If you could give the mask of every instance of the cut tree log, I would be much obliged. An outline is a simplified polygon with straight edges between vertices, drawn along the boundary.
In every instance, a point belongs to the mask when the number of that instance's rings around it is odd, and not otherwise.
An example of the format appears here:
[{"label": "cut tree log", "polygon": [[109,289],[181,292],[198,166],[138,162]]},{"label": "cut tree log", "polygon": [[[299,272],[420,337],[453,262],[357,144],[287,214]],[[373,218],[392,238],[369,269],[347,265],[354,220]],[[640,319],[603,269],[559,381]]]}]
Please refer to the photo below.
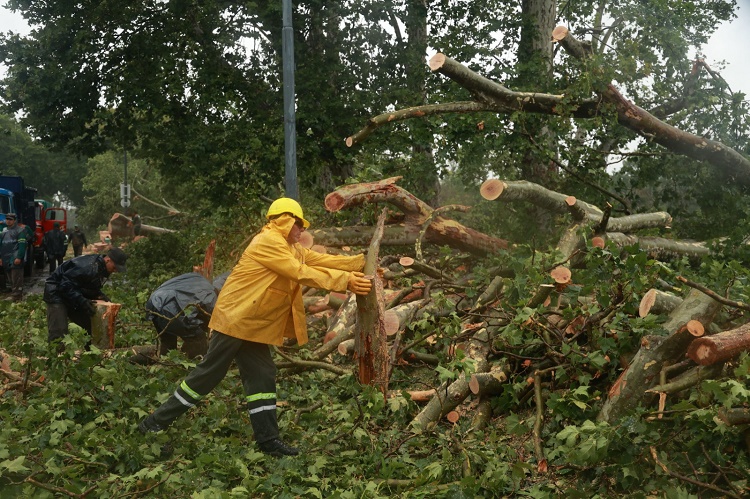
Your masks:
[{"label": "cut tree log", "polygon": [[[620,247],[638,244],[654,258],[667,259],[683,256],[699,258],[710,254],[710,249],[702,242],[679,241],[656,237],[641,237],[628,233],[639,230],[653,228],[666,228],[672,225],[672,217],[667,213],[661,212],[631,215],[617,218],[607,217],[607,213],[594,205],[578,200],[574,201],[576,213],[585,213],[585,220],[572,223],[561,237],[557,248],[565,259],[571,258],[575,253],[585,247],[585,228],[595,232],[595,224],[606,225],[606,233],[596,233],[596,242],[592,241],[592,245],[605,247],[605,240],[611,241]],[[547,189],[537,184],[525,181],[504,181],[496,179],[490,179],[480,188],[480,192],[491,193],[490,199],[497,199],[504,202],[523,201],[528,202],[554,213],[570,212],[573,197]],[[580,263],[578,258],[572,266],[576,266]]]},{"label": "cut tree log", "polygon": [[[556,214],[570,213],[570,206],[567,201],[571,196],[548,189],[538,184],[526,181],[511,181],[495,179],[488,179],[480,188],[481,194],[488,184],[492,185],[492,189],[486,189],[495,197],[485,197],[485,199],[506,202],[524,201]],[[673,218],[666,212],[649,213],[632,215],[608,219],[606,230],[614,232],[632,232],[638,230],[653,228],[662,228],[670,226]],[[576,199],[575,206],[585,213],[585,220],[592,223],[597,223],[601,221],[604,214],[603,210],[594,205]]]},{"label": "cut tree log", "polygon": [[338,354],[349,357],[353,356],[355,352],[355,341],[352,337],[352,339],[348,339],[343,341],[338,344],[337,348]]},{"label": "cut tree log", "polygon": [[333,318],[327,332],[326,337],[333,337],[316,349],[313,353],[313,358],[317,360],[321,360],[337,349],[338,345],[343,341],[354,337],[354,325],[357,313],[357,306],[356,295],[350,294],[344,302],[339,308]]},{"label": "cut tree log", "polygon": [[566,285],[570,284],[572,275],[571,271],[567,268],[563,266],[558,266],[551,271],[550,275],[554,280],[556,284],[561,285]]},{"label": "cut tree log", "polygon": [[358,378],[360,383],[367,385],[376,385],[386,396],[388,391],[389,358],[384,320],[384,312],[383,283],[377,272],[379,257],[380,240],[382,236],[387,210],[383,209],[379,217],[371,243],[368,250],[363,272],[371,277],[373,284],[372,290],[365,296],[357,296],[357,317],[355,331],[355,348],[358,364]]},{"label": "cut tree log", "polygon": [[648,336],[641,339],[641,347],[629,365],[610,389],[608,396],[598,416],[599,421],[613,422],[639,405],[652,399],[654,395],[646,392],[659,381],[659,374],[665,363],[671,364],[683,361],[688,346],[694,338],[690,331],[696,328],[688,328],[688,323],[692,320],[698,321],[703,327],[707,327],[722,305],[698,290],[691,290],[687,297],[670,314],[668,319],[662,327],[667,331],[668,336]]},{"label": "cut tree log", "polygon": [[687,352],[688,357],[699,365],[709,365],[727,361],[733,358],[743,352],[750,350],[750,323],[731,330],[714,335],[694,340],[690,345]]},{"label": "cut tree log", "polygon": [[472,394],[485,396],[490,395],[495,395],[501,393],[507,381],[510,371],[510,367],[506,365],[500,366],[491,366],[490,372],[484,373],[473,373],[469,382],[469,388]]},{"label": "cut tree log", "polygon": [[640,302],[639,309],[639,317],[644,317],[650,313],[657,315],[667,314],[674,310],[682,301],[682,298],[671,293],[670,293],[653,288],[646,292]]},{"label": "cut tree log", "polygon": [[732,426],[750,424],[750,408],[720,408],[718,412],[719,419],[726,424]]},{"label": "cut tree log", "polygon": [[[411,424],[417,428],[428,428],[436,423],[446,414],[463,402],[470,393],[469,383],[464,375],[459,375],[458,379],[451,383],[444,383],[437,391],[436,395],[413,420]],[[474,373],[486,373],[489,368],[487,357],[491,344],[487,329],[483,328],[475,333],[469,345],[467,357],[474,360]]]},{"label": "cut tree log", "polygon": [[113,349],[115,344],[115,326],[117,316],[122,305],[120,304],[98,300],[94,302],[97,310],[95,315],[91,319],[92,337],[91,344],[101,349]]},{"label": "cut tree log", "polygon": [[[134,236],[132,222],[131,218],[121,213],[115,213],[111,218],[108,224],[108,230],[110,233],[112,238],[133,238]],[[141,224],[141,235],[156,235],[175,232],[174,230],[153,226],[151,225]]]},{"label": "cut tree log", "polygon": [[210,242],[208,246],[204,257],[204,261],[200,272],[207,280],[212,281],[213,279],[214,257],[215,256],[216,240],[215,239]]},{"label": "cut tree log", "polygon": [[[419,237],[424,223],[431,219],[434,209],[407,191],[395,184],[402,177],[393,177],[376,182],[355,184],[344,186],[329,194],[325,200],[325,207],[332,212],[366,203],[386,202],[400,209],[404,215],[404,224],[397,229],[399,244],[415,244]],[[492,237],[469,228],[453,220],[436,215],[426,228],[424,239],[431,244],[446,245],[454,248],[479,254],[490,254],[508,248],[508,241]],[[353,228],[340,228],[342,229],[310,231],[318,243],[336,247],[342,240],[342,233]],[[392,226],[385,228],[382,244],[394,244],[388,229],[394,230]],[[357,228],[357,231],[364,231],[368,236],[372,234],[372,228]]]},{"label": "cut tree log", "polygon": [[392,335],[405,327],[411,322],[417,312],[424,308],[430,301],[428,298],[414,301],[401,304],[386,310],[384,316],[385,320],[386,332],[388,335]]},{"label": "cut tree log", "polygon": [[656,237],[640,237],[635,235],[616,232],[608,232],[606,235],[608,240],[613,242],[619,247],[630,246],[638,244],[642,250],[646,251],[651,258],[658,259],[669,259],[684,256],[692,257],[697,259],[711,254],[710,249],[702,242],[696,242],[680,241]]},{"label": "cut tree log", "polygon": [[436,279],[444,279],[448,276],[442,271],[423,262],[419,261],[407,256],[399,258],[399,262],[403,267],[415,270],[415,271]]}]

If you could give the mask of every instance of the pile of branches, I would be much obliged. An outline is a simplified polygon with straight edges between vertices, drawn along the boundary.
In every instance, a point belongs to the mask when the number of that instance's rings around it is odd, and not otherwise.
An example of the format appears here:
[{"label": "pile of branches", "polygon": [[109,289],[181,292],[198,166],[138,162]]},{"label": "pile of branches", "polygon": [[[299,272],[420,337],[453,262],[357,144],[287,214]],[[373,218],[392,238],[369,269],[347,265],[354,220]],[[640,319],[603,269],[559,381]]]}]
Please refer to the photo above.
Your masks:
[{"label": "pile of branches", "polygon": [[[640,406],[652,408],[655,419],[664,415],[669,396],[677,396],[706,379],[720,379],[728,374],[727,366],[742,352],[750,349],[750,324],[726,331],[714,321],[723,307],[739,305],[689,280],[674,275],[670,284],[659,276],[663,266],[648,258],[703,257],[711,252],[706,244],[637,235],[638,230],[669,227],[672,218],[665,212],[611,218],[608,206],[603,209],[529,182],[488,181],[482,188],[484,198],[507,202],[527,202],[545,208],[567,222],[556,248],[545,255],[538,254],[521,268],[515,265],[480,268],[477,258],[459,254],[460,266],[438,268],[423,255],[422,242],[429,241],[497,259],[522,251],[521,247],[471,230],[443,216],[447,209],[432,209],[396,185],[397,178],[372,183],[347,186],[329,195],[325,205],[332,211],[368,202],[384,202],[403,211],[394,224],[384,224],[389,210],[384,210],[377,227],[355,227],[312,231],[306,243],[321,251],[336,251],[371,239],[366,269],[376,281],[377,306],[363,310],[355,296],[308,296],[305,301],[312,320],[327,319],[326,333],[303,360],[280,351],[286,359],[281,368],[319,367],[338,373],[356,371],[361,382],[378,386],[387,398],[404,394],[423,405],[412,421],[413,428],[430,428],[445,418],[452,422],[471,414],[473,427],[481,428],[492,418],[491,398],[508,391],[508,384],[527,386],[515,396],[519,405],[525,402],[535,408],[534,447],[539,470],[547,467],[542,438],[546,397],[553,391],[572,389],[579,383],[573,372],[582,372],[608,394],[599,409],[597,420],[613,423]],[[460,365],[462,370],[428,390],[419,385],[392,393],[387,386],[394,369],[416,365]],[[628,335],[622,317],[633,319],[658,316],[645,336]],[[737,406],[721,413],[726,425],[750,424],[749,409]],[[413,254],[376,259],[380,245],[400,245],[412,243]],[[622,269],[628,258],[643,274],[629,276]],[[598,279],[604,292],[576,281]],[[530,278],[537,275],[542,283],[523,289],[518,282],[540,282]],[[448,330],[439,324],[442,317],[458,326]],[[619,345],[609,350],[620,358],[611,358],[602,344]],[[414,327],[427,320],[430,326]]]}]

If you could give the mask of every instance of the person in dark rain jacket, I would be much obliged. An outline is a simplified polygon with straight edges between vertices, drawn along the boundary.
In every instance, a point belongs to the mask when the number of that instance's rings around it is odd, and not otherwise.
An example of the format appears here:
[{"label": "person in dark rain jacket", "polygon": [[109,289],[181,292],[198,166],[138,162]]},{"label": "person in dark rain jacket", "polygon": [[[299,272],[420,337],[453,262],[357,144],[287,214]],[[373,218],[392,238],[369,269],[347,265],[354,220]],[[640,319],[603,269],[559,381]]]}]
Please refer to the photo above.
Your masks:
[{"label": "person in dark rain jacket", "polygon": [[113,272],[125,272],[127,256],[124,251],[118,248],[111,248],[105,256],[96,254],[80,256],[64,262],[46,279],[43,299],[47,305],[48,339],[50,344],[58,342],[68,333],[68,319],[91,334],[91,318],[96,312],[96,307],[92,300],[110,300],[102,291],[103,285]]},{"label": "person in dark rain jacket", "polygon": [[62,264],[67,247],[67,243],[65,234],[59,230],[60,224],[56,221],[53,225],[53,229],[44,234],[43,241],[44,248],[47,255],[47,259],[49,263],[49,273],[52,274],[55,270],[57,266]]}]

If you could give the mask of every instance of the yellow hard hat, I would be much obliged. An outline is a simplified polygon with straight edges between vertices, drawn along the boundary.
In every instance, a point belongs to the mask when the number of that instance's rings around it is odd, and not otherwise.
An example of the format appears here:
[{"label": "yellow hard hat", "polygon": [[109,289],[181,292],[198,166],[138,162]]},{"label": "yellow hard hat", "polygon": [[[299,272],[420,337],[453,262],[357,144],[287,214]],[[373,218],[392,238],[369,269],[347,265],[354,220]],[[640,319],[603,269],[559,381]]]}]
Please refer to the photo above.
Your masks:
[{"label": "yellow hard hat", "polygon": [[295,199],[283,197],[276,200],[271,204],[266,214],[266,218],[269,219],[274,216],[279,215],[284,213],[288,213],[301,220],[305,229],[309,227],[310,223],[304,218],[303,211],[299,203]]}]

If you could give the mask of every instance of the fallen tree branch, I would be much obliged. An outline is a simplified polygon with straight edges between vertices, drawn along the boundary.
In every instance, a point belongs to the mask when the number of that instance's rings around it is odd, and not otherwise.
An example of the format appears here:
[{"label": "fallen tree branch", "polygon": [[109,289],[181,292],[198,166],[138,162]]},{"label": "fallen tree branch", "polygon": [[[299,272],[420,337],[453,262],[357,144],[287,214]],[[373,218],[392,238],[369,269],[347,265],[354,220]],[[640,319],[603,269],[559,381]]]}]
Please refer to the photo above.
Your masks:
[{"label": "fallen tree branch", "polygon": [[688,483],[711,490],[732,498],[741,499],[741,496],[735,494],[729,491],[720,488],[712,484],[699,481],[672,471],[670,470],[659,460],[656,448],[652,446],[650,448],[651,455],[655,463],[668,475]]},{"label": "fallen tree branch", "polygon": [[362,142],[378,128],[393,122],[401,121],[414,118],[440,114],[457,113],[468,113],[493,110],[485,104],[474,101],[459,101],[443,104],[436,104],[419,106],[407,108],[392,112],[384,113],[369,119],[365,127],[345,140],[347,147],[351,147],[356,144]]},{"label": "fallen tree branch", "polygon": [[646,390],[647,393],[660,393],[673,394],[700,384],[704,380],[709,379],[713,379],[721,373],[723,366],[720,364],[715,364],[709,368],[703,367],[696,367],[684,373],[670,382],[657,385],[650,389]]},{"label": "fallen tree branch", "polygon": [[281,368],[288,367],[296,367],[313,368],[327,370],[336,374],[341,375],[351,374],[350,370],[329,364],[329,363],[318,361],[310,361],[298,359],[287,355],[278,348],[276,348],[276,353],[293,365],[289,366],[281,364],[277,366]]},{"label": "fallen tree branch", "polygon": [[[470,393],[469,385],[465,375],[459,375],[457,379],[450,384],[446,382],[438,389],[436,394],[417,416],[413,420],[411,424],[417,428],[427,428],[435,424],[446,414],[462,402]],[[467,352],[467,357],[475,361],[474,373],[485,372],[489,369],[487,357],[490,348],[489,333],[485,327],[475,334],[469,344]]]},{"label": "fallen tree branch", "polygon": [[[393,177],[375,182],[346,185],[327,195],[325,199],[325,206],[328,211],[333,212],[367,203],[387,202],[399,208],[404,214],[403,226],[395,227],[391,225],[384,228],[383,244],[388,239],[389,230],[396,231],[401,237],[399,244],[405,244],[407,240],[414,244],[419,236],[422,226],[430,217],[434,209],[407,191],[394,184],[402,177]],[[467,227],[453,220],[436,215],[428,225],[424,238],[428,242],[439,245],[448,245],[454,248],[478,254],[492,254],[502,249],[508,249],[508,241],[492,237]],[[343,241],[341,233],[350,229],[343,228],[324,231],[309,231],[315,239],[325,236],[329,241],[325,245],[334,246]],[[361,228],[358,234],[372,236],[373,228]]]},{"label": "fallen tree branch", "polygon": [[720,303],[732,307],[750,311],[750,305],[738,301],[730,300],[720,295],[706,287],[698,283],[689,280],[681,276],[677,276],[676,279],[690,287],[698,290],[709,296]]}]

